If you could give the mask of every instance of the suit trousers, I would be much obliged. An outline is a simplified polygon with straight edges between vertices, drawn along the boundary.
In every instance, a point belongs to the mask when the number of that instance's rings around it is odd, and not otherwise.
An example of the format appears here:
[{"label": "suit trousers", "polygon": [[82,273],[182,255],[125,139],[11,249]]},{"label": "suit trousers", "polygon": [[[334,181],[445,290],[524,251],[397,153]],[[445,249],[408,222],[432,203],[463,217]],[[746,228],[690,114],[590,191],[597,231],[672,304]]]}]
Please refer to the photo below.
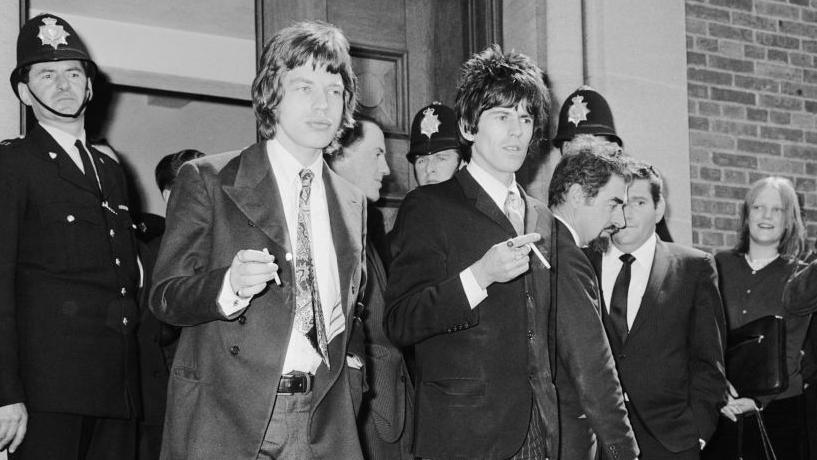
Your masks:
[{"label": "suit trousers", "polygon": [[281,394],[276,395],[272,417],[267,428],[263,443],[257,458],[261,460],[288,459],[307,459],[312,457],[309,442],[308,431],[309,415],[313,397],[312,392],[307,393]]},{"label": "suit trousers", "polygon": [[137,421],[133,419],[116,419],[57,413],[30,411],[28,415],[27,431],[24,441],[15,453],[9,455],[9,460],[75,459],[86,460],[131,460],[136,458]]}]

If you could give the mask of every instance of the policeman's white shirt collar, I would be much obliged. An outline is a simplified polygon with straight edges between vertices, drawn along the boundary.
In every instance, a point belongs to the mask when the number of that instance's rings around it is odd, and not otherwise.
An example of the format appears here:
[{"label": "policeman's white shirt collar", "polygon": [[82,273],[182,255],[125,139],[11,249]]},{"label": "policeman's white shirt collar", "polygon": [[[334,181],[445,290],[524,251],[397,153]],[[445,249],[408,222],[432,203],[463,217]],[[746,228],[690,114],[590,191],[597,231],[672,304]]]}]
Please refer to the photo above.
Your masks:
[{"label": "policeman's white shirt collar", "polygon": [[496,204],[500,210],[504,210],[506,200],[509,192],[514,192],[521,197],[520,193],[515,180],[515,174],[510,185],[506,185],[491,175],[475,162],[471,160],[466,167],[468,171],[475,180]]},{"label": "policeman's white shirt collar", "polygon": [[80,170],[84,172],[84,169],[80,155],[76,148],[75,143],[78,139],[87,147],[85,131],[83,130],[78,138],[64,131],[57,127],[40,122],[38,122],[42,128],[48,132],[61,148],[65,151]]},{"label": "policeman's white shirt collar", "polygon": [[578,234],[572,226],[558,215],[554,213],[554,217],[562,223],[568,230],[573,238],[575,245],[581,247],[581,242],[580,238]]},{"label": "policeman's white shirt collar", "polygon": [[[635,259],[631,266],[631,279],[628,291],[627,316],[628,327],[632,327],[648,283],[655,255],[657,238],[654,232],[640,247],[630,253]],[[609,313],[609,307],[615,282],[623,264],[619,257],[625,253],[611,243],[602,258],[601,279],[601,285],[606,307]]]}]

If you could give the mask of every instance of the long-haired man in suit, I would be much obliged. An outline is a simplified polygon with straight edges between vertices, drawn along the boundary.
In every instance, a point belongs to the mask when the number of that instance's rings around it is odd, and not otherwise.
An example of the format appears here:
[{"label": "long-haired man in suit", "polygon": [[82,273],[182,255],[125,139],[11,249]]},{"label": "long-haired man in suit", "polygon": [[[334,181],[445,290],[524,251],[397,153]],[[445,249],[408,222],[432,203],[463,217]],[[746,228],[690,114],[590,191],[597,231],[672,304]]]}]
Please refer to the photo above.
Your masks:
[{"label": "long-haired man in suit", "polygon": [[624,212],[626,225],[612,236],[612,244],[604,254],[591,254],[600,279],[604,302],[603,319],[625,393],[628,411],[644,459],[699,459],[702,447],[715,430],[726,390],[722,341],[725,323],[713,257],[701,251],[662,241],[656,237],[655,225],[663,216],[665,205],[662,192],[663,182],[657,170],[648,164],[633,161],[629,166],[633,179],[628,188]]},{"label": "long-haired man in suit", "polygon": [[356,84],[346,39],[339,29],[321,22],[302,22],[281,30],[266,45],[251,92],[262,141],[236,154],[213,155],[190,162],[181,169],[169,202],[167,226],[154,273],[150,307],[161,321],[183,327],[170,376],[162,458],[263,458],[362,458],[354,419],[363,389],[362,353],[363,343],[355,308],[365,269],[365,196],[325,166],[322,153],[344,127],[351,126]]},{"label": "long-haired man in suit", "polygon": [[549,362],[553,348],[549,333],[549,274],[541,261],[529,257],[532,243],[539,242],[547,258],[552,217],[543,203],[526,195],[514,177],[526,157],[531,140],[541,136],[548,119],[549,99],[538,69],[526,56],[492,46],[468,60],[463,66],[455,103],[461,135],[470,148],[471,162],[447,181],[417,188],[407,195],[400,209],[392,236],[393,259],[386,297],[387,304],[385,323],[387,335],[398,346],[414,346],[416,366],[416,424],[414,454],[424,458],[542,459],[556,454],[558,431],[555,390]]}]

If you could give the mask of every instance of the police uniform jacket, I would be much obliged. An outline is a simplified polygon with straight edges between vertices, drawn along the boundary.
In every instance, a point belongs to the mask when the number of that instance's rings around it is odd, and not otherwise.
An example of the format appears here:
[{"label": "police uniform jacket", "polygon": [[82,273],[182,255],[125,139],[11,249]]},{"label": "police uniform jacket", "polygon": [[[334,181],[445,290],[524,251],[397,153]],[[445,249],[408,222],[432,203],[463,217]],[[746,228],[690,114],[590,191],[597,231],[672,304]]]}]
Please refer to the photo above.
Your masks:
[{"label": "police uniform jacket", "polygon": [[81,172],[62,147],[38,124],[22,139],[4,142],[0,149],[0,213],[3,220],[0,230],[0,406],[24,401],[28,410],[69,413],[107,417],[130,417],[139,406],[137,364],[134,329],[137,317],[135,297],[138,275],[131,218],[127,207],[125,177],[119,164],[91,148],[91,153],[100,179],[102,192]]}]

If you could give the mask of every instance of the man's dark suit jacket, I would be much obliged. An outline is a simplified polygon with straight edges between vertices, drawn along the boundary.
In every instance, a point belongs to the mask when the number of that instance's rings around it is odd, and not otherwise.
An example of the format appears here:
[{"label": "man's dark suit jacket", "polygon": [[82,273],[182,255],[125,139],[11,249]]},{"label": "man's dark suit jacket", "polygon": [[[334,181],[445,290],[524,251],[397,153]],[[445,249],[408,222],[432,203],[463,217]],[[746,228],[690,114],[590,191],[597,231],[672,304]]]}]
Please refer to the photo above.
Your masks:
[{"label": "man's dark suit jacket", "polygon": [[[632,327],[624,343],[619,343],[604,307],[605,323],[616,360],[623,387],[629,399],[630,417],[637,417],[653,436],[669,451],[678,452],[699,446],[698,438],[708,441],[717,426],[719,410],[725,401],[726,385],[722,340],[722,334],[725,329],[724,313],[717,285],[717,274],[712,256],[701,251],[657,239],[655,254],[646,290]],[[601,255],[597,252],[592,254],[593,264],[601,279]],[[649,452],[643,452],[644,458],[650,458]]]},{"label": "man's dark suit jacket", "polygon": [[561,431],[560,459],[594,459],[596,450],[596,435],[603,454],[611,459],[635,459],[639,453],[628,418],[614,360],[605,333],[601,317],[601,297],[593,267],[583,252],[576,244],[568,228],[558,220],[553,228],[558,247],[555,268],[557,276],[556,294],[557,322],[557,360],[556,383],[559,400]]},{"label": "man's dark suit jacket", "polygon": [[[294,257],[280,196],[263,142],[238,153],[207,156],[182,166],[168,208],[167,226],[154,273],[150,307],[160,320],[183,327],[171,372],[163,438],[162,459],[256,459],[271,415],[294,318]],[[345,331],[329,343],[330,371],[322,364],[316,373],[308,435],[313,459],[361,459],[354,409],[360,404],[363,386],[363,373],[345,365],[351,337],[359,337],[358,353],[363,356],[362,328],[354,315],[358,293],[365,270],[365,197],[324,165],[323,177],[340,279],[341,301],[346,317]],[[272,283],[238,316],[226,318],[217,302],[225,275],[238,250],[267,248],[275,258],[282,286]]]},{"label": "man's dark suit jacket", "polygon": [[135,328],[139,318],[135,298],[138,279],[134,234],[128,208],[125,177],[119,164],[94,149],[90,150],[98,171],[108,208],[102,207],[97,186],[92,184],[55,140],[38,123],[24,139],[8,141],[0,149],[0,213],[4,221],[0,227],[0,406],[24,401],[28,410],[120,418],[133,417],[140,406]]},{"label": "man's dark suit jacket", "polygon": [[362,432],[361,437],[365,458],[372,460],[385,459],[394,460],[415,458],[410,454],[413,434],[414,389],[401,351],[388,340],[383,329],[385,305],[383,296],[387,283],[386,272],[377,250],[369,239],[366,249],[367,269],[367,281],[363,300],[365,307],[364,325],[366,333],[366,355],[368,392],[365,397],[360,416]]},{"label": "man's dark suit jacket", "polygon": [[[392,236],[393,260],[390,269],[385,325],[387,334],[397,346],[416,346],[416,408],[415,455],[435,459],[458,458],[510,458],[523,444],[527,433],[533,402],[537,404],[545,426],[547,448],[554,452],[558,445],[558,419],[550,360],[554,345],[551,340],[550,273],[532,257],[530,272],[507,283],[495,283],[487,288],[488,296],[475,309],[470,308],[459,277],[460,272],[482,257],[489,248],[517,235],[508,219],[465,168],[447,182],[418,188],[408,194],[400,209]],[[538,231],[544,237],[537,245],[549,258],[551,214],[542,202],[523,194],[526,204],[526,232]]]}]

